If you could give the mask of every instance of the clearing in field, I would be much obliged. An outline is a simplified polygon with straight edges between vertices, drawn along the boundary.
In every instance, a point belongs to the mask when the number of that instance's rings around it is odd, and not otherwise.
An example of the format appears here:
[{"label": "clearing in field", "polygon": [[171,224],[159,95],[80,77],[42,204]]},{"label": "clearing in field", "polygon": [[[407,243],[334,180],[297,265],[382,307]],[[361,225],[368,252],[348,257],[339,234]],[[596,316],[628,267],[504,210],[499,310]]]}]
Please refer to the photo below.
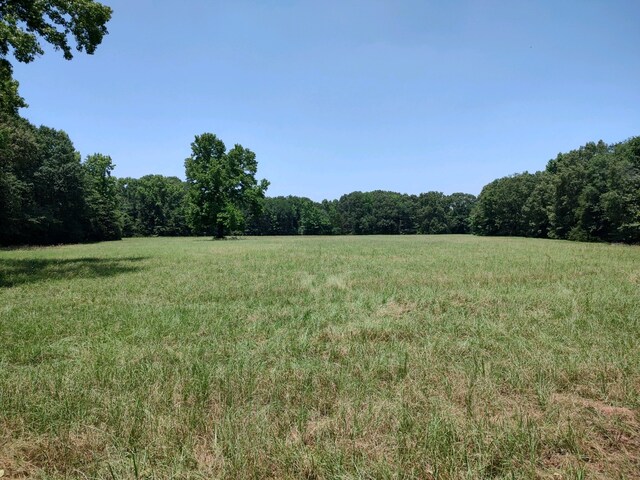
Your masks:
[{"label": "clearing in field", "polygon": [[640,478],[640,248],[525,239],[442,236],[404,237],[260,238],[216,242],[201,238],[139,239],[89,245],[0,251],[0,468],[6,477],[71,478]]}]

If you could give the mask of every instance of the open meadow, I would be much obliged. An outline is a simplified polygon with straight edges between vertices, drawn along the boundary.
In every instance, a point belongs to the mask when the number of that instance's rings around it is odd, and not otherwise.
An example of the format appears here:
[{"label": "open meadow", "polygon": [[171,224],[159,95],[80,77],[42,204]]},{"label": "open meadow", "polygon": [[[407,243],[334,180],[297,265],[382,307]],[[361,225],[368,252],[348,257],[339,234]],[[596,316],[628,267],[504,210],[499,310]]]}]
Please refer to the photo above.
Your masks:
[{"label": "open meadow", "polygon": [[640,247],[530,239],[459,236],[259,237],[222,241],[199,238],[145,238],[103,243],[0,251],[0,466],[5,478],[291,478],[421,478],[432,479],[519,478],[640,478]]}]

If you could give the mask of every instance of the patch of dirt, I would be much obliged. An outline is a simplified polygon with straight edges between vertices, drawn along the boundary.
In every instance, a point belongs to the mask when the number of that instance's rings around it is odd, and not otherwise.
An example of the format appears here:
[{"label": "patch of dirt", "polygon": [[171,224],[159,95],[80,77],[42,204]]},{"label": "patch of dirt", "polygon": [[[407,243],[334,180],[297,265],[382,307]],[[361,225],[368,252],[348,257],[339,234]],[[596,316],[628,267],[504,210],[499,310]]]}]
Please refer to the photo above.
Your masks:
[{"label": "patch of dirt", "polygon": [[599,401],[567,394],[554,394],[552,397],[552,401],[564,404],[569,404],[574,406],[578,406],[596,411],[597,413],[606,417],[616,416],[628,421],[637,422],[636,417],[637,414],[632,410],[628,408],[609,405]]},{"label": "patch of dirt", "polygon": [[70,473],[76,468],[93,463],[105,450],[105,439],[103,433],[96,429],[85,429],[81,431],[71,432],[63,436],[55,437],[42,436],[25,439],[16,439],[4,438],[0,439],[0,469],[4,470],[4,478],[13,479],[32,478],[39,470],[50,471],[54,469],[63,473]]},{"label": "patch of dirt", "polygon": [[410,312],[416,309],[416,303],[398,302],[392,299],[380,307],[376,312],[378,316],[389,318],[400,318]]},{"label": "patch of dirt", "polygon": [[587,434],[583,438],[581,442],[585,464],[591,478],[619,478],[640,479],[640,425],[638,412],[626,407],[610,405],[601,401],[581,397],[574,394],[553,394],[552,401],[565,407],[573,422],[582,426]]},{"label": "patch of dirt", "polygon": [[0,469],[4,470],[4,475],[1,479],[23,479],[31,477],[36,471],[36,467],[25,460],[21,452],[26,446],[14,441],[7,439],[0,439]]},{"label": "patch of dirt", "polygon": [[222,472],[224,468],[224,457],[221,448],[215,443],[215,439],[198,438],[194,446],[193,451],[194,457],[197,463],[199,472],[203,472],[209,475]]},{"label": "patch of dirt", "polygon": [[[393,405],[384,401],[374,403],[366,413],[349,404],[339,403],[335,409],[341,413],[332,416],[316,415],[308,421],[302,432],[295,427],[290,431],[288,443],[302,443],[308,447],[312,447],[322,444],[329,444],[334,445],[343,450],[349,455],[362,456],[373,462],[391,462],[394,457],[394,442],[391,436],[397,426],[389,424],[388,412],[393,410]],[[378,420],[375,422],[370,420],[374,418]]]}]

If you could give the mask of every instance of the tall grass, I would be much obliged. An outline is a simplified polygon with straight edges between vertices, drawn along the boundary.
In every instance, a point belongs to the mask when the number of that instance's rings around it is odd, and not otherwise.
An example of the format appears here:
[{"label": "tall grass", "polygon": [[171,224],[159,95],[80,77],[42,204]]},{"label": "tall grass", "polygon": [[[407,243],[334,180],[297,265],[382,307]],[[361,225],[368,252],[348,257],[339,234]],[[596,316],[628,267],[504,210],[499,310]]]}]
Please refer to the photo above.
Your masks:
[{"label": "tall grass", "polygon": [[91,245],[0,251],[0,466],[7,478],[78,478],[640,478],[640,248],[531,239],[415,236],[399,237],[250,238],[237,241],[213,241],[206,239],[137,239]]}]

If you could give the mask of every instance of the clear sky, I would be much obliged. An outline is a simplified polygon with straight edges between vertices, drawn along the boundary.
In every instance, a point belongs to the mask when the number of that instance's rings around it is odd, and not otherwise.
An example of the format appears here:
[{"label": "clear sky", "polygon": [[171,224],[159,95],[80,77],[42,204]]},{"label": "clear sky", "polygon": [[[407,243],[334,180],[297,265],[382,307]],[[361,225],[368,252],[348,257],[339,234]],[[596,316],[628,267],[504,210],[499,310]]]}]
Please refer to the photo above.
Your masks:
[{"label": "clear sky", "polygon": [[184,162],[195,134],[215,132],[230,148],[237,142],[256,152],[259,164],[258,177],[272,181],[267,195],[302,195],[316,200],[337,198],[347,192],[379,189],[410,193],[430,191],[478,193],[488,181],[516,172],[542,170],[550,158],[591,141],[617,142],[640,133],[640,0],[506,0],[498,1],[390,0],[254,1],[232,0],[100,0],[114,9],[108,35],[93,57],[81,53],[68,63],[59,52],[50,51],[29,65],[14,65],[21,93],[31,106],[21,112],[33,122],[65,130],[83,156],[97,152],[112,155],[116,175],[137,177],[152,173],[184,177]]}]

